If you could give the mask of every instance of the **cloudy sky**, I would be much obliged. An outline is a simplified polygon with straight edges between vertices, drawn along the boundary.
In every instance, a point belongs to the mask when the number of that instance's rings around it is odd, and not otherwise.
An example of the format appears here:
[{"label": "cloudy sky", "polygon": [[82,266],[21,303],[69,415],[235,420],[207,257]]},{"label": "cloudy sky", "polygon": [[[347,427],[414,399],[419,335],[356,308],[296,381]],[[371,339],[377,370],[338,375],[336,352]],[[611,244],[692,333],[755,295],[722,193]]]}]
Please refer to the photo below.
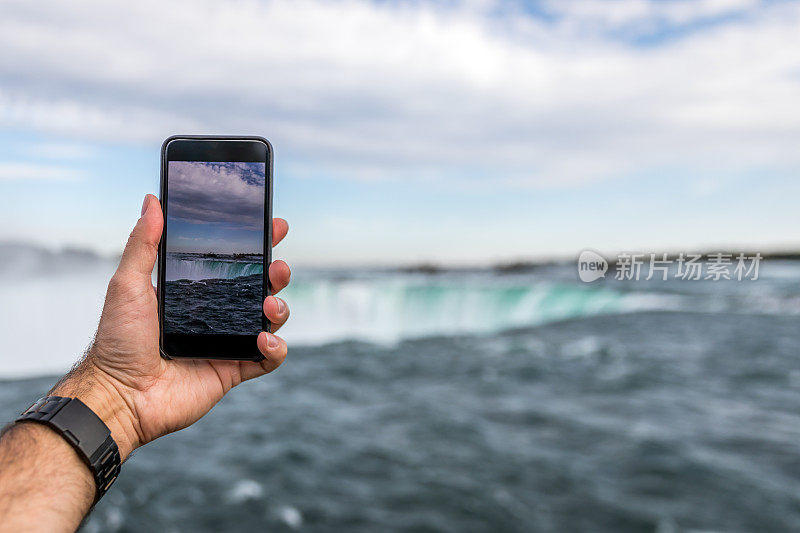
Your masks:
[{"label": "cloudy sky", "polygon": [[793,1],[715,0],[410,1],[325,0],[125,2],[4,0],[0,22],[0,239],[26,240],[52,246],[77,245],[118,253],[137,215],[143,194],[158,189],[158,148],[163,138],[176,133],[263,134],[275,146],[275,214],[288,218],[293,232],[277,255],[304,264],[438,261],[465,263],[572,255],[587,247],[603,251],[747,248],[800,248],[800,104],[800,3]]},{"label": "cloudy sky", "polygon": [[259,253],[263,251],[265,163],[170,161],[169,166],[168,196],[169,194],[167,247],[169,252]]}]

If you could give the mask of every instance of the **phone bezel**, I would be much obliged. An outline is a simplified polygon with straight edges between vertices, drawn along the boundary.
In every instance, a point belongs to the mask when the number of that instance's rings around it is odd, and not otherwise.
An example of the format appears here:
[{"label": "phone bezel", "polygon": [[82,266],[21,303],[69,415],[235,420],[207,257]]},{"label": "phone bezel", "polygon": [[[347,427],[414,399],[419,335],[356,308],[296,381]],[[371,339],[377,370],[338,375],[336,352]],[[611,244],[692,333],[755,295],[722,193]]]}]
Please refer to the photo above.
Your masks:
[{"label": "phone bezel", "polygon": [[[160,197],[164,219],[164,225],[158,251],[158,262],[157,285],[160,339],[159,343],[161,356],[167,359],[206,359],[258,361],[265,358],[257,348],[256,335],[202,334],[164,334],[164,299],[168,203],[168,161],[250,161],[259,162],[263,159],[252,159],[254,144],[263,144],[265,148],[265,165],[264,254],[262,300],[272,293],[268,275],[268,268],[271,263],[272,237],[273,155],[272,145],[267,139],[257,136],[179,135],[166,138],[161,149],[161,164]],[[270,324],[262,311],[262,330],[270,331]]]}]

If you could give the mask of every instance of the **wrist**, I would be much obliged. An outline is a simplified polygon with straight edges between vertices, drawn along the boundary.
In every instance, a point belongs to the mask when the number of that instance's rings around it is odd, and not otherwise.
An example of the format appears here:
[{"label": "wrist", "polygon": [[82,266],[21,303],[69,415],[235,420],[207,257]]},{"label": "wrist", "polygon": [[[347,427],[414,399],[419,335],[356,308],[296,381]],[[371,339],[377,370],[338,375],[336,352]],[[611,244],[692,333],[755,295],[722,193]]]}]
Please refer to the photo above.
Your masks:
[{"label": "wrist", "polygon": [[78,398],[98,416],[111,431],[111,435],[119,449],[121,461],[125,460],[133,450],[141,444],[138,435],[136,418],[124,395],[123,387],[88,361],[84,360],[57,383],[55,387],[50,391],[49,395]]}]

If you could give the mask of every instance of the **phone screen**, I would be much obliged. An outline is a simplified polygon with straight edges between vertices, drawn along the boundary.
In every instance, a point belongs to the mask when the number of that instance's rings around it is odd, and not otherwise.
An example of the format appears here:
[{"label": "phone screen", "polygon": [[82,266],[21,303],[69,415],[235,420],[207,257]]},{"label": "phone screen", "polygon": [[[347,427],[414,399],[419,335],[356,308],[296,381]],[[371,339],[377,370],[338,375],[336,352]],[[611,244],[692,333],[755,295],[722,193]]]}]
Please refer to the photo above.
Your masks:
[{"label": "phone screen", "polygon": [[217,162],[169,161],[168,166],[168,188],[169,208],[167,222],[165,281],[165,333],[216,334],[258,334],[261,329],[264,211],[265,164],[253,162]]},{"label": "phone screen", "polygon": [[220,159],[235,159],[235,153],[224,153],[207,146],[193,151],[190,159],[197,159],[202,156],[210,160],[177,160],[169,158],[164,162],[166,178],[161,190],[166,196],[162,270],[159,280],[162,300],[162,336],[170,346],[170,356],[192,356],[229,358],[226,354],[203,353],[203,349],[234,348],[225,338],[247,336],[255,349],[255,338],[266,326],[262,308],[265,295],[265,234],[267,171],[267,161],[215,160],[215,154]]}]

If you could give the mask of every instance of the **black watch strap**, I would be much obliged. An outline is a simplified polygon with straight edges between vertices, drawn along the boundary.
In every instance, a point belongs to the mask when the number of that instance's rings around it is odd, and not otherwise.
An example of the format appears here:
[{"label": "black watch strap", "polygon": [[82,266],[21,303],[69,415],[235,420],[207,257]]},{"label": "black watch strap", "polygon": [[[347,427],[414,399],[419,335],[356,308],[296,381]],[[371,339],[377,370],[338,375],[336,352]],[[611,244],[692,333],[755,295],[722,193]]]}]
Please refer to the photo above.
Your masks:
[{"label": "black watch strap", "polygon": [[111,435],[110,430],[98,416],[82,402],[76,398],[49,396],[40,399],[24,412],[15,422],[34,421],[48,425],[65,438],[75,449],[84,462],[89,466],[96,483],[96,494],[95,503],[102,497],[117,477],[120,470],[120,457],[118,447]]}]

